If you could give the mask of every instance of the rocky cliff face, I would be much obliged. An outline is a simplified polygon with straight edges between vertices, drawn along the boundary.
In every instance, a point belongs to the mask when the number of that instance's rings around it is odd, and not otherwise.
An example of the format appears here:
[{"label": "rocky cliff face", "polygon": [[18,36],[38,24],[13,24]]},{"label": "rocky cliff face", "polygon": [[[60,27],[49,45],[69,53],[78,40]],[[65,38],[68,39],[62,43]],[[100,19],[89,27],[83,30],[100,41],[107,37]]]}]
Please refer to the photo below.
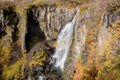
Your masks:
[{"label": "rocky cliff face", "polygon": [[[50,6],[44,6],[38,7],[34,6],[29,9],[28,10],[27,15],[28,19],[27,32],[28,30],[27,35],[27,37],[32,38],[31,36],[33,35],[33,39],[34,37],[38,37],[38,39],[43,39],[42,40],[42,41],[46,40],[47,41],[54,41],[56,40],[58,35],[60,31],[65,25],[66,24],[71,21],[73,17],[75,14],[75,10],[69,10],[66,8],[61,8],[54,6],[56,5],[52,5]],[[37,40],[39,41],[41,40]]]},{"label": "rocky cliff face", "polygon": [[[92,63],[87,59],[90,58],[94,61],[95,57],[101,54],[106,51],[109,47],[111,55],[115,55],[119,54],[120,50],[120,31],[119,26],[120,28],[120,21],[119,23],[120,17],[120,13],[119,11],[113,12],[109,11],[103,12],[99,12],[99,10],[94,9],[90,7],[84,9],[81,5],[77,5],[77,9],[76,7],[72,8],[63,7],[55,5],[56,4],[52,4],[50,5],[46,5],[34,6],[36,5],[31,6],[26,10],[25,17],[21,15],[14,10],[15,7],[10,7],[1,9],[0,12],[0,41],[1,53],[0,57],[2,58],[2,54],[3,56],[6,49],[10,49],[9,55],[10,54],[9,58],[6,64],[9,70],[9,68],[12,64],[16,64],[17,61],[26,55],[25,71],[24,74],[25,76],[30,75],[34,75],[32,76],[39,74],[39,75],[44,73],[47,77],[52,79],[56,77],[57,76],[50,74],[55,72],[50,63],[52,59],[52,57],[51,57],[54,53],[56,42],[57,37],[59,33],[67,23],[71,21],[76,13],[79,8],[79,15],[77,15],[76,22],[74,28],[75,28],[74,35],[74,39],[71,46],[70,53],[66,62],[66,67],[64,72],[64,76],[71,77],[71,75],[74,71],[74,66],[73,64],[77,61],[80,55],[83,62],[83,64]],[[0,66],[1,68],[5,67],[1,61]],[[62,78],[62,77],[57,74],[58,75],[57,78],[58,80]],[[110,43],[112,44],[108,47],[106,47],[106,44]],[[2,68],[0,71],[2,72]],[[113,40],[110,39],[112,38]]]}]

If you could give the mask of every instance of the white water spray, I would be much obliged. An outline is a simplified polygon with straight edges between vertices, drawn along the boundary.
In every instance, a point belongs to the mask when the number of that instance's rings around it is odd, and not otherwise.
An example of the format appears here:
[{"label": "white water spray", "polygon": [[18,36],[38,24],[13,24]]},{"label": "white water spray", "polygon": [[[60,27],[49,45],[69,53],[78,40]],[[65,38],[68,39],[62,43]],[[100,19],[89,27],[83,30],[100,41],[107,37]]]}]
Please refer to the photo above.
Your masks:
[{"label": "white water spray", "polygon": [[65,62],[68,54],[69,53],[69,49],[73,39],[73,35],[74,29],[75,19],[77,14],[76,14],[72,21],[70,23],[66,24],[64,28],[63,28],[58,36],[57,42],[57,46],[55,51],[55,55],[54,53],[53,57],[56,61],[55,62],[55,67],[59,67],[63,72]]},{"label": "white water spray", "polygon": [[43,76],[39,76],[38,80],[43,80],[44,77]]}]

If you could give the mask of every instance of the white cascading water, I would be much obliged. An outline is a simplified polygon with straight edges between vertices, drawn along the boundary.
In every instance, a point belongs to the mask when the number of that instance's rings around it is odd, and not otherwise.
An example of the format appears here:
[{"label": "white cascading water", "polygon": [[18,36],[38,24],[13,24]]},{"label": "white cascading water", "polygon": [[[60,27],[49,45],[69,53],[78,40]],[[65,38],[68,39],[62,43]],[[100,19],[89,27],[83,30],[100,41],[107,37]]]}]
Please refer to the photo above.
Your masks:
[{"label": "white cascading water", "polygon": [[53,57],[55,60],[55,67],[59,67],[63,72],[65,62],[68,54],[69,53],[69,49],[73,39],[73,35],[74,29],[75,19],[77,14],[76,14],[72,21],[70,23],[66,24],[64,28],[63,28],[58,36],[57,42],[57,46],[55,51],[55,55],[54,53]]},{"label": "white cascading water", "polygon": [[38,80],[43,80],[44,77],[43,76],[39,76]]}]

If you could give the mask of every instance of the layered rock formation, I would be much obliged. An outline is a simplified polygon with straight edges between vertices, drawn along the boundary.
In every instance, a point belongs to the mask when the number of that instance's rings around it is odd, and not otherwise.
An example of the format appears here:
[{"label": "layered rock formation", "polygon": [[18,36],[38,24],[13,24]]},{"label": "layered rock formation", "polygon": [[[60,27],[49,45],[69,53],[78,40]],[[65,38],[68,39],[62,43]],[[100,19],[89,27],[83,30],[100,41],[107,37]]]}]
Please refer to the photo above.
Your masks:
[{"label": "layered rock formation", "polygon": [[[75,7],[69,8],[70,7],[65,7],[54,4],[46,5],[48,4],[43,4],[38,6],[34,5],[30,5],[24,13],[24,16],[17,12],[14,8],[17,8],[14,6],[10,6],[6,8],[1,9],[0,12],[0,41],[1,53],[0,58],[4,57],[3,58],[8,58],[3,56],[6,49],[10,49],[9,54],[10,54],[8,61],[5,62],[5,65],[7,65],[7,69],[8,71],[10,66],[16,64],[17,61],[24,57],[26,59],[25,68],[24,67],[25,72],[23,72],[25,76],[24,78],[25,78],[29,75],[34,76],[33,78],[37,78],[38,77],[34,75],[39,75],[43,74],[50,79],[53,80],[56,78],[58,80],[62,80],[63,76],[56,73],[56,69],[51,68],[54,67],[50,63],[52,59],[52,57],[51,57],[54,53],[57,37],[58,35],[65,25],[71,21],[78,10],[79,10],[79,15],[77,15],[76,22],[74,27],[75,29],[74,33],[73,40],[68,58],[66,62],[66,67],[63,73],[64,74],[64,79],[67,75],[67,77],[71,78],[71,74],[76,71],[75,70],[74,65],[80,56],[83,61],[84,66],[88,63],[93,63],[87,60],[90,58],[93,60],[100,54],[105,54],[105,51],[109,48],[112,55],[118,55],[120,51],[120,28],[119,30],[120,24],[120,13],[118,9],[114,11],[110,10],[101,12],[102,10],[92,8],[92,6],[83,6],[79,3],[74,5],[76,6]],[[4,59],[1,61],[0,66],[1,67],[0,71],[3,72],[4,63]],[[11,79],[20,79],[21,75],[17,78],[14,76],[10,78]],[[111,43],[109,47],[105,45]],[[3,77],[3,79],[9,79],[9,78]],[[34,63],[31,62],[33,61]]]}]

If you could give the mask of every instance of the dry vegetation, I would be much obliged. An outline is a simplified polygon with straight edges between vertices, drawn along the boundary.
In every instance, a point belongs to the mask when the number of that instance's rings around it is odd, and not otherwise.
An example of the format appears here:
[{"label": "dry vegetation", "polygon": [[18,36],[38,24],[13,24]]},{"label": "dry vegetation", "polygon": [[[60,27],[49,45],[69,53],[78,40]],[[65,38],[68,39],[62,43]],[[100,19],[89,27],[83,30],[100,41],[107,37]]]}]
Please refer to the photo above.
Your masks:
[{"label": "dry vegetation", "polygon": [[[110,37],[109,36],[103,45],[105,46],[103,47],[102,48],[102,49],[99,54],[100,55],[96,54],[97,52],[96,45],[97,47],[96,43],[97,45],[96,39],[97,31],[98,33],[97,29],[93,29],[91,30],[89,29],[87,38],[86,39],[86,45],[88,49],[87,50],[88,57],[87,58],[87,64],[83,64],[82,62],[76,62],[76,72],[74,76],[74,80],[119,80],[120,78],[120,54],[119,50],[120,46],[118,42],[118,44],[115,43],[120,39],[120,17],[118,17],[118,18],[115,22],[109,23],[112,24],[108,27],[108,31],[112,34]],[[112,52],[113,50],[116,51],[114,54]],[[97,28],[99,28],[98,26]]]},{"label": "dry vegetation", "polygon": [[[96,36],[93,35],[96,35],[99,28],[90,30],[89,31],[86,42],[86,44],[90,44],[88,46],[89,50],[87,51],[88,53],[88,59],[87,57],[88,62],[87,66],[85,66],[82,64],[78,62],[76,62],[76,72],[74,78],[74,80],[119,80],[120,78],[120,55],[114,56],[110,54],[110,50],[112,49],[113,41],[120,39],[120,19],[118,19],[115,23],[111,23],[111,25],[113,26],[109,27],[109,31],[113,34],[113,36],[109,38],[105,44],[104,43],[105,47],[100,56],[95,57],[96,53],[96,52],[95,48],[97,44],[93,42],[93,43],[90,42],[96,40]],[[5,7],[11,6],[15,7],[15,11],[21,15],[22,17],[26,18],[26,9],[27,9],[32,5],[38,6],[47,4],[48,5],[54,4],[57,6],[63,7],[74,8],[78,5],[82,6],[81,10],[82,14],[88,7],[92,7],[92,9],[94,9],[99,12],[105,12],[107,11],[112,12],[116,12],[120,11],[120,0],[19,0],[16,2],[9,2],[11,1],[4,2],[0,1],[0,9],[7,8]],[[16,62],[15,64],[11,65],[9,64],[9,60],[11,57],[11,55],[12,47],[6,47],[0,44],[0,72],[3,72],[2,77],[0,74],[0,79],[7,80],[19,79],[19,77],[24,78],[24,70],[26,61],[26,57],[25,55]],[[43,63],[46,59],[46,56],[44,51],[42,51],[36,57],[32,57],[33,60],[32,61],[30,65],[33,66],[31,67],[38,65],[36,64],[43,65]],[[120,54],[119,52],[118,54]],[[1,67],[2,65],[2,69]],[[97,23],[96,24],[97,26]]]}]

